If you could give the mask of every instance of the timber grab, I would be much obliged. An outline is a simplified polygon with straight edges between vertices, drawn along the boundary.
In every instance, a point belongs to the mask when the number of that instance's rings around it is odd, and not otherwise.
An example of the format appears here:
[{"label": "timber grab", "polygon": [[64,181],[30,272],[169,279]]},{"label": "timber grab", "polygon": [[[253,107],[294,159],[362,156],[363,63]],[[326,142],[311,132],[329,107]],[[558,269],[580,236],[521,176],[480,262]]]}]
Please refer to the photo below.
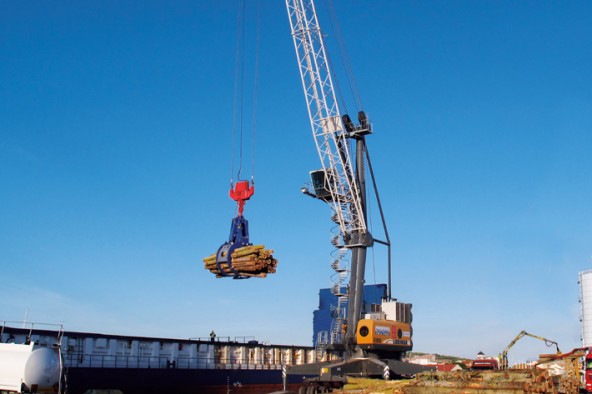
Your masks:
[{"label": "timber grab", "polygon": [[274,273],[278,262],[272,255],[274,250],[266,250],[263,245],[254,245],[250,242],[249,231],[249,224],[243,214],[246,201],[253,196],[255,190],[253,181],[239,181],[230,188],[229,195],[238,205],[238,215],[232,219],[230,232],[228,240],[218,248],[217,252],[203,259],[204,267],[218,277],[230,277],[234,279],[244,279],[254,277],[266,277],[268,273]]},{"label": "timber grab", "polygon": [[246,203],[254,193],[254,185],[250,185],[248,181],[239,181],[229,190],[229,196],[238,203],[238,215],[232,219],[229,240],[220,247],[216,254],[216,265],[221,276],[232,276],[237,279],[243,278],[240,273],[236,271],[232,264],[232,254],[238,248],[244,247],[252,245],[249,240],[248,222],[243,215],[244,207]]}]

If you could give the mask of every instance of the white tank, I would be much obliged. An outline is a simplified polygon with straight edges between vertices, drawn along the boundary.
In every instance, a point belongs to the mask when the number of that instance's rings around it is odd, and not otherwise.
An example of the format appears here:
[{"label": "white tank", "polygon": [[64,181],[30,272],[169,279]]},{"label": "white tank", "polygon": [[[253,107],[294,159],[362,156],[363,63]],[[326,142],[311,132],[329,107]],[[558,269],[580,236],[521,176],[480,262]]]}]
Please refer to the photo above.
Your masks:
[{"label": "white tank", "polygon": [[588,270],[579,273],[580,294],[581,310],[582,332],[582,347],[588,347],[592,346],[592,270]]},{"label": "white tank", "polygon": [[25,367],[29,357],[33,351],[33,343],[27,344],[5,343],[0,343],[0,392],[4,391],[13,392],[20,392],[24,376]]},{"label": "white tank", "polygon": [[37,385],[40,388],[45,388],[54,386],[59,382],[61,370],[59,357],[57,352],[49,348],[40,348],[33,351],[26,362],[24,376],[24,381],[30,389],[33,385]]}]

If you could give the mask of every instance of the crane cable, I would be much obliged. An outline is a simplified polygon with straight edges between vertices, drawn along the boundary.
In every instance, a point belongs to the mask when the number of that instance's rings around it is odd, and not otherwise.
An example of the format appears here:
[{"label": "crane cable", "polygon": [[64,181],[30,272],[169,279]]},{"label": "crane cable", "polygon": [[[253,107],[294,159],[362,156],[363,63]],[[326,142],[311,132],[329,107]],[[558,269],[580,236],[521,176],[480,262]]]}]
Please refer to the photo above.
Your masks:
[{"label": "crane cable", "polygon": [[[236,174],[237,180],[241,180],[241,173],[243,169],[243,150],[244,130],[243,123],[245,106],[244,101],[245,90],[244,86],[245,76],[245,27],[246,11],[245,0],[239,0],[238,4],[236,40],[235,59],[235,78],[233,108],[232,147],[231,186],[234,182],[235,170],[236,146],[238,138],[238,168]],[[256,118],[258,85],[259,51],[261,11],[261,4],[259,0],[259,7],[257,25],[257,33],[255,53],[255,73],[253,93],[253,123],[251,143],[251,180],[254,181],[255,155]]]},{"label": "crane cable", "polygon": [[339,54],[341,59],[341,63],[345,72],[350,91],[354,100],[357,112],[363,111],[363,107],[360,93],[359,92],[347,50],[341,32],[341,30],[332,0],[327,0],[330,18],[329,19],[331,28],[335,36]]},{"label": "crane cable", "polygon": [[[241,166],[242,164],[242,73],[238,72],[242,70],[243,57],[242,59],[242,43],[244,35],[243,23],[244,19],[244,1],[239,1],[239,10],[237,14],[236,46],[235,51],[235,78],[233,104],[233,113],[232,140],[232,153],[231,157],[232,161],[231,168],[231,187],[233,182],[235,173],[235,161],[236,139],[237,127],[239,127],[241,132],[240,150],[241,150]],[[236,116],[239,110],[239,105],[240,104],[241,117]],[[239,103],[239,89],[240,87],[240,95],[241,99]]]},{"label": "crane cable", "polygon": [[255,76],[253,98],[253,115],[252,113],[253,121],[252,139],[251,150],[251,171],[252,179],[254,182],[255,168],[255,144],[256,140],[257,118],[257,99],[258,95],[259,75],[259,54],[261,31],[261,0],[258,1],[257,20],[256,45],[255,54]]},{"label": "crane cable", "polygon": [[[356,113],[364,110],[361,97],[353,71],[347,49],[345,45],[338,18],[336,16],[335,8],[332,0],[326,0],[330,24],[331,29],[335,37],[342,67],[345,73],[350,93],[356,108]],[[376,258],[374,248],[371,249],[372,272],[374,284],[377,284],[376,275]],[[336,82],[337,90],[345,112],[348,113],[347,106],[338,82]],[[367,215],[368,227],[372,233],[372,208],[369,203],[366,209],[369,211]],[[330,58],[331,69],[335,69],[334,68]]]},{"label": "crane cable", "polygon": [[[363,111],[363,106],[360,93],[359,92],[347,50],[332,0],[327,0],[325,1],[329,16],[330,27],[336,42],[341,66],[345,74],[349,88],[350,97],[352,97],[357,112]],[[342,113],[349,113],[346,100],[345,99],[339,83],[338,78],[334,78],[334,82],[338,94],[342,109],[343,109]],[[336,70],[331,59],[328,54],[327,55],[331,70]],[[350,149],[353,149],[354,141],[348,141]]]}]

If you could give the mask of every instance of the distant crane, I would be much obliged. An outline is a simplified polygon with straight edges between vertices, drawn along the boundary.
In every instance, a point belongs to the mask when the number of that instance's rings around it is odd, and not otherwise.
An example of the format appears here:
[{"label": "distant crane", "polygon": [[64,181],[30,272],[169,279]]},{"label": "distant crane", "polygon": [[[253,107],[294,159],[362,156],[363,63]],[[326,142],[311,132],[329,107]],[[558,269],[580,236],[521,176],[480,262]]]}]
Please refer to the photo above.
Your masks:
[{"label": "distant crane", "polygon": [[557,342],[547,339],[546,338],[529,333],[523,330],[517,335],[503,351],[500,355],[500,363],[502,369],[508,369],[508,363],[507,354],[510,348],[514,346],[516,342],[525,336],[529,336],[543,341],[545,342],[546,346],[550,347],[555,344],[557,354],[561,354]]}]

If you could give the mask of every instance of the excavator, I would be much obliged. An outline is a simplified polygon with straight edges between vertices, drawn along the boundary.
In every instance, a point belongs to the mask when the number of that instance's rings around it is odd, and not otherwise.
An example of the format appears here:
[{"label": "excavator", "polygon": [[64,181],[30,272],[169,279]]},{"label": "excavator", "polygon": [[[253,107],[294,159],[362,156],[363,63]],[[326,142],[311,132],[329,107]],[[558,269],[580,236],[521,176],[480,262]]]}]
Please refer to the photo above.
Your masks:
[{"label": "excavator", "polygon": [[[313,136],[322,168],[311,172],[311,186],[302,188],[303,193],[329,204],[333,210],[332,218],[339,230],[331,241],[339,252],[331,265],[340,279],[349,274],[349,285],[339,281],[331,289],[337,300],[337,305],[333,312],[334,320],[329,343],[317,347],[321,354],[317,354],[317,363],[287,366],[285,375],[312,375],[304,382],[301,393],[325,392],[342,387],[351,375],[389,379],[398,376],[409,376],[425,369],[420,366],[403,362],[402,357],[413,348],[411,304],[400,303],[391,297],[390,282],[390,243],[366,141],[366,137],[373,133],[370,121],[364,111],[357,113],[357,124],[346,114],[342,114],[335,93],[331,68],[313,0],[285,0]],[[388,298],[382,301],[381,305],[375,305],[372,312],[362,316],[363,292],[367,249],[373,247],[376,242],[388,246]],[[367,211],[366,170],[370,172],[372,185],[381,216],[386,240],[374,239],[368,228]]]}]

